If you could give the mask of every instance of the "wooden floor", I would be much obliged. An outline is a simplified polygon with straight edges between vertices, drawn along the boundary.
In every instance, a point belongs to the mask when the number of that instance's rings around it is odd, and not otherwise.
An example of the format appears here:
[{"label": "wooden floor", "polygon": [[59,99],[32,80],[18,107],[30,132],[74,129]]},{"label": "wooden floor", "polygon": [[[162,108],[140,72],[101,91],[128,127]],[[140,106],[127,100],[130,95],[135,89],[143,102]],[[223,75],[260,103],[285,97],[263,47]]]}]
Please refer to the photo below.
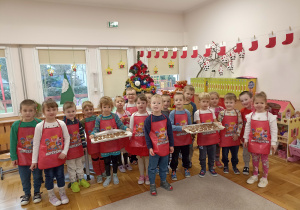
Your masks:
[{"label": "wooden floor", "polygon": [[[229,174],[224,175],[222,169],[215,169],[219,174],[248,189],[281,206],[287,209],[300,209],[300,163],[290,163],[276,157],[270,156],[269,185],[265,188],[258,188],[257,184],[249,185],[245,182],[249,177],[242,174],[238,175],[233,174],[231,167]],[[90,181],[91,187],[87,189],[83,189],[78,193],[74,193],[69,189],[67,189],[67,194],[70,200],[70,204],[58,206],[57,209],[90,209],[105,205],[149,190],[149,186],[136,184],[139,176],[138,165],[133,166],[133,171],[122,173],[118,172],[120,181],[119,185],[110,184],[108,188],[103,188],[102,184],[96,184],[94,178]],[[4,175],[4,180],[0,180],[0,209],[56,209],[48,201],[47,191],[42,184],[42,202],[38,204],[31,203],[24,207],[20,207],[20,196],[23,195],[22,187],[18,172]],[[200,169],[198,158],[199,153],[197,149],[195,149],[193,160],[193,166],[190,171],[192,175],[196,175],[199,173]],[[183,170],[180,163],[179,169],[177,174],[178,180],[184,179]],[[239,155],[240,163],[238,166],[241,172],[243,167],[242,154],[242,150],[240,147]],[[2,163],[0,161],[0,165],[6,169],[11,168],[11,162]],[[168,174],[168,181],[172,182]],[[158,175],[157,177],[157,185],[158,183]]]}]

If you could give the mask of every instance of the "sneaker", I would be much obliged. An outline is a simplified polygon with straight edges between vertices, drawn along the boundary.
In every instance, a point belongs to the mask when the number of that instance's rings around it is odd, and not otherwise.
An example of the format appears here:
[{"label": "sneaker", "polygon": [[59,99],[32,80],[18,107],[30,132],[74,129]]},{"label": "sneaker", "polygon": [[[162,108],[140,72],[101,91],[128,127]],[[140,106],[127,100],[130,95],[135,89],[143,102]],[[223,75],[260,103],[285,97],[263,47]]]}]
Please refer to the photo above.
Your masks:
[{"label": "sneaker", "polygon": [[254,175],[250,177],[247,181],[248,184],[252,184],[258,181],[258,176],[254,176]]},{"label": "sneaker", "polygon": [[267,186],[268,185],[268,181],[267,178],[262,177],[259,182],[258,185],[258,187],[263,188]]},{"label": "sneaker", "polygon": [[228,167],[224,167],[223,172],[225,173],[223,174],[228,174],[229,172],[229,168]]},{"label": "sneaker", "polygon": [[106,178],[106,172],[105,170],[102,174],[102,177],[105,178]]},{"label": "sneaker", "polygon": [[244,167],[243,170],[243,174],[245,175],[249,175],[249,167]]},{"label": "sneaker", "polygon": [[110,183],[111,181],[111,176],[107,176],[109,177],[106,177],[106,179],[103,183],[103,187],[107,187]]},{"label": "sneaker", "polygon": [[121,165],[119,166],[118,167],[119,171],[123,173],[127,172],[126,171],[125,166]]},{"label": "sneaker", "polygon": [[86,179],[81,179],[79,182],[79,184],[85,188],[86,188],[90,187],[90,183],[85,180]]},{"label": "sneaker", "polygon": [[60,193],[61,202],[62,204],[66,204],[69,203],[69,200],[65,192],[65,189],[64,188],[60,189],[59,187],[59,195]]},{"label": "sneaker", "polygon": [[33,199],[33,203],[37,203],[41,202],[42,198],[41,197],[42,192],[38,193],[34,193]]},{"label": "sneaker", "polygon": [[166,181],[162,181],[164,182],[161,182],[160,186],[165,189],[169,191],[172,191],[173,189],[173,187]]},{"label": "sneaker", "polygon": [[131,165],[127,164],[126,163],[125,167],[127,170],[132,171],[132,169]]},{"label": "sneaker", "polygon": [[31,195],[30,194],[28,195],[24,195],[19,198],[23,199],[21,201],[21,206],[26,205],[30,202],[30,199]]},{"label": "sneaker", "polygon": [[140,176],[138,180],[138,184],[144,184],[145,177],[144,176]]},{"label": "sneaker", "polygon": [[172,171],[171,176],[172,181],[173,180],[177,180],[176,172],[174,171]]},{"label": "sneaker", "polygon": [[119,180],[116,172],[115,174],[114,172],[113,177],[113,182],[115,185],[119,184]]},{"label": "sneaker", "polygon": [[74,182],[71,184],[71,188],[74,193],[81,191],[80,190],[80,188],[78,182]]},{"label": "sneaker", "polygon": [[217,176],[217,174],[214,169],[210,169],[212,170],[209,170],[210,174],[215,177]]},{"label": "sneaker", "polygon": [[199,174],[199,177],[203,178],[205,175],[206,171],[202,170],[201,170]]},{"label": "sneaker", "polygon": [[219,161],[215,161],[215,163],[216,167],[221,168],[223,168],[223,166],[221,162]]},{"label": "sneaker", "polygon": [[235,167],[233,168],[234,174],[239,175],[240,173],[239,169]]},{"label": "sneaker", "polygon": [[156,186],[155,184],[150,184],[150,193],[152,196],[156,196],[157,195]]},{"label": "sneaker", "polygon": [[184,169],[185,173],[185,177],[187,178],[191,176],[191,175],[188,169]]},{"label": "sneaker", "polygon": [[145,176],[145,183],[146,185],[150,185],[150,183],[149,176]]},{"label": "sneaker", "polygon": [[98,175],[97,178],[97,183],[102,183],[103,181],[103,176],[102,175]]},{"label": "sneaker", "polygon": [[53,194],[53,195],[49,197],[49,202],[54,206],[58,206],[62,204],[60,200],[57,198],[55,194]]}]

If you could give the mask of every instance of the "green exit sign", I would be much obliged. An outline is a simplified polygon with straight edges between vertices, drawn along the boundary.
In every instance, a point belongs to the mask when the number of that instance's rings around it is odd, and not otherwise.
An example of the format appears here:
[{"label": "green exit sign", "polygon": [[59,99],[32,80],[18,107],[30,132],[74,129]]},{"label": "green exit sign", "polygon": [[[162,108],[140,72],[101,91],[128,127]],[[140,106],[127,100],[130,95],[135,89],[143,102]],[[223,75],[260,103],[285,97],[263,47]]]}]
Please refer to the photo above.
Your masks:
[{"label": "green exit sign", "polygon": [[109,22],[108,23],[108,27],[110,28],[114,28],[118,27],[118,21],[111,21]]}]

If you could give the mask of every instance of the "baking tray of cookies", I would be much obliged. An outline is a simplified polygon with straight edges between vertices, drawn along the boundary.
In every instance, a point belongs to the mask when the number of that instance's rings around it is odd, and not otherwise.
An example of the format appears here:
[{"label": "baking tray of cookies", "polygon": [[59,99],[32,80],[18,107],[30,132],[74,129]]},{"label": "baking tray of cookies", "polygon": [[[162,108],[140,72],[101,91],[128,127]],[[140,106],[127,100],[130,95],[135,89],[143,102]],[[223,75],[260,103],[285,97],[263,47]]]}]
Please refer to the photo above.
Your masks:
[{"label": "baking tray of cookies", "polygon": [[110,141],[122,138],[130,137],[132,136],[132,132],[128,131],[126,131],[119,129],[114,129],[110,130],[104,131],[97,133],[95,133],[95,137],[91,139],[91,143],[98,143]]},{"label": "baking tray of cookies", "polygon": [[188,133],[193,134],[207,132],[223,130],[225,127],[220,124],[216,122],[212,122],[214,123],[207,123],[199,124],[187,125],[185,129],[183,130],[186,131]]}]

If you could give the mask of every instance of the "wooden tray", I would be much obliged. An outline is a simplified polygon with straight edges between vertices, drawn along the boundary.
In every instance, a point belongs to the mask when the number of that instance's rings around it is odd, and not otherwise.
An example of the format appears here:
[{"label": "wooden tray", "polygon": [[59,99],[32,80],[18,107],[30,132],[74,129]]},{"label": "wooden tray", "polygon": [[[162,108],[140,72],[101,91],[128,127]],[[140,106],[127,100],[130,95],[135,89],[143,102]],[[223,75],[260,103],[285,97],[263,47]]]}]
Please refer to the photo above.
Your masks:
[{"label": "wooden tray", "polygon": [[[110,141],[122,138],[130,137],[132,136],[132,132],[128,131],[126,131],[119,129],[114,129],[112,130],[104,131],[97,133],[95,133],[95,137],[91,139],[91,143],[96,144],[94,143],[98,143]],[[97,140],[97,138],[103,136],[108,136],[106,135],[111,134],[120,133],[121,132],[125,134],[126,135],[121,135],[109,138],[105,138],[100,140]]]},{"label": "wooden tray", "polygon": [[[212,122],[214,123],[208,123],[198,124],[188,125],[186,126],[187,128],[183,130],[190,134],[204,133],[205,132],[218,131],[223,130],[225,127],[220,124],[216,122]],[[203,129],[201,130],[197,129],[197,131],[192,131],[188,128],[194,128],[194,127],[202,129],[201,128]],[[212,129],[204,130],[206,129],[204,128],[210,126],[214,126],[214,129]]]}]

